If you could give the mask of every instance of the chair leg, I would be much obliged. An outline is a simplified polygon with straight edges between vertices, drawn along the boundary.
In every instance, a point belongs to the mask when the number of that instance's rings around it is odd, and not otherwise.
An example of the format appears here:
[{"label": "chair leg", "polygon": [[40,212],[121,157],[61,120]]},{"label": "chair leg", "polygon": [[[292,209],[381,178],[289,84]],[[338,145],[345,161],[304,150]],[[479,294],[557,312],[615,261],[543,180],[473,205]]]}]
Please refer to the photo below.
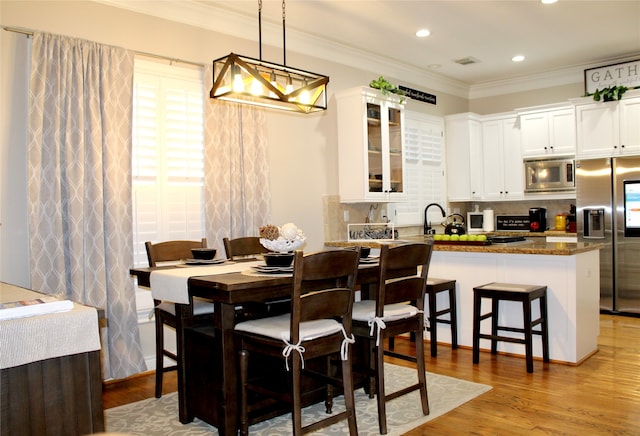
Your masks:
[{"label": "chair leg", "polygon": [[480,327],[481,305],[481,298],[478,292],[474,292],[473,315],[473,331],[472,338],[473,342],[472,347],[472,360],[474,364],[479,363],[479,357]]},{"label": "chair leg", "polygon": [[[326,383],[325,390],[326,390],[325,397],[325,411],[328,415],[332,413],[333,400],[334,392],[334,388],[332,383]],[[329,378],[335,377],[335,372],[333,369],[332,359],[331,356],[326,356],[326,373]]]},{"label": "chair leg", "polygon": [[449,291],[449,300],[450,314],[451,328],[452,346],[453,350],[458,348],[458,339],[457,316],[456,293],[455,284]]},{"label": "chair leg", "polygon": [[162,394],[163,381],[164,339],[164,328],[158,308],[156,309],[155,318],[156,342],[156,363],[155,386],[155,398],[161,398]]},{"label": "chair leg", "polygon": [[370,399],[373,399],[376,393],[377,388],[376,384],[377,376],[376,368],[377,354],[376,355],[377,349],[375,345],[375,338],[367,339],[367,343],[368,351],[367,349],[368,356],[366,364],[368,367],[368,371],[367,375],[369,388],[368,393]]},{"label": "chair leg", "polygon": [[240,394],[240,434],[244,436],[248,435],[248,394],[246,386],[248,379],[249,351],[245,350],[241,350],[239,353],[240,379],[240,386],[241,390]]},{"label": "chair leg", "polygon": [[549,343],[548,328],[547,305],[547,300],[545,295],[539,299],[540,303],[540,316],[542,317],[541,330],[542,336],[543,358],[543,362],[549,362]]},{"label": "chair leg", "polygon": [[430,352],[432,357],[437,357],[437,326],[438,322],[437,318],[436,297],[436,292],[428,292],[429,317],[428,322],[429,322],[430,338]]},{"label": "chair leg", "polygon": [[533,373],[533,357],[532,334],[532,328],[531,301],[527,299],[528,300],[523,301],[524,327],[525,352],[526,364],[526,369],[528,373]]},{"label": "chair leg", "polygon": [[348,423],[350,436],[356,436],[358,435],[355,405],[352,366],[351,356],[349,355],[348,360],[342,360],[342,366],[343,382],[345,406],[348,413]]},{"label": "chair leg", "polygon": [[292,411],[292,417],[293,435],[298,436],[302,435],[301,396],[301,360],[300,355],[296,352],[291,353],[292,360],[292,364],[290,369],[291,373],[292,382],[291,382],[293,398]]},{"label": "chair leg", "polygon": [[491,330],[493,338],[491,340],[491,354],[497,354],[497,347],[498,341],[496,337],[498,333],[499,309],[499,298],[492,298],[492,311],[491,320],[492,326]]},{"label": "chair leg", "polygon": [[386,402],[384,380],[384,353],[383,346],[381,345],[377,347],[376,346],[375,367],[376,391],[378,407],[378,412],[379,428],[380,434],[387,434],[386,407]]},{"label": "chair leg", "polygon": [[[418,378],[420,385],[420,394],[422,409],[424,415],[428,415],[429,411],[428,396],[426,380],[426,371],[424,359],[424,340],[420,340],[416,340],[416,355]],[[415,335],[418,335],[417,331]]]}]

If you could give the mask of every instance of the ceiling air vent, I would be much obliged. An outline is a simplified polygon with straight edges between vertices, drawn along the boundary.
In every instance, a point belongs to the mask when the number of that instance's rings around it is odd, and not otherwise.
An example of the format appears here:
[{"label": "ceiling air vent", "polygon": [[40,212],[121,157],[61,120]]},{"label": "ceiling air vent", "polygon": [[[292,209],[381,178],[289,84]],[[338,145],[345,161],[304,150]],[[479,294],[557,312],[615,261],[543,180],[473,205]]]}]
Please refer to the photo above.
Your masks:
[{"label": "ceiling air vent", "polygon": [[479,60],[473,57],[467,57],[459,59],[458,59],[453,62],[457,63],[461,65],[468,65],[477,63],[481,62]]}]

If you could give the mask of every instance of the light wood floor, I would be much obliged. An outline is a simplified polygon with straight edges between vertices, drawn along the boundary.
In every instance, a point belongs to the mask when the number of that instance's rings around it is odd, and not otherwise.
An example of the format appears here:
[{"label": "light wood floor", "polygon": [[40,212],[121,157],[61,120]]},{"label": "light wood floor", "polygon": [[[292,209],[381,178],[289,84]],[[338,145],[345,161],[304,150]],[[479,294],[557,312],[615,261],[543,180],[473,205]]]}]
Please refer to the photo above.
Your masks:
[{"label": "light wood floor", "polygon": [[[601,315],[599,352],[579,366],[572,366],[534,361],[534,373],[526,374],[524,358],[499,355],[493,356],[489,353],[481,353],[479,365],[472,365],[471,349],[452,350],[446,345],[439,346],[437,358],[426,357],[427,371],[490,385],[493,389],[447,414],[411,431],[408,435],[439,435],[462,434],[497,435],[542,434],[593,435],[599,434],[634,435],[640,434],[640,318]],[[103,397],[105,408],[153,397],[154,379],[152,374],[106,384]],[[176,391],[175,372],[165,375],[165,392]],[[407,341],[398,338],[395,345],[399,349],[413,346]],[[430,397],[430,401],[435,402],[437,398]]]}]

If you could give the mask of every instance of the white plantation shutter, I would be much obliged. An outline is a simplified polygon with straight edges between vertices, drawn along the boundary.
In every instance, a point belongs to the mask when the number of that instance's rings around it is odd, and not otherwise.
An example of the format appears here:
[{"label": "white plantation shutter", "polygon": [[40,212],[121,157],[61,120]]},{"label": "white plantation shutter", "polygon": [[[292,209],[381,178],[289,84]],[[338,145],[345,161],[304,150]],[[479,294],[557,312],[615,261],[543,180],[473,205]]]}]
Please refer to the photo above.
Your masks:
[{"label": "white plantation shutter", "polygon": [[[425,206],[432,202],[437,202],[444,207],[446,202],[446,189],[444,171],[444,145],[443,136],[444,124],[442,118],[427,116],[407,111],[405,115],[405,168],[407,201],[390,205],[389,210],[391,220],[397,225],[422,225],[424,218],[423,214]],[[432,211],[439,213],[433,220],[441,219],[440,211]]]},{"label": "white plantation shutter", "polygon": [[133,149],[134,258],[136,266],[147,264],[144,242],[148,240],[155,242],[177,239],[189,239],[198,240],[205,235],[203,195],[204,162],[203,81],[201,69],[166,64],[136,59],[134,76]]}]

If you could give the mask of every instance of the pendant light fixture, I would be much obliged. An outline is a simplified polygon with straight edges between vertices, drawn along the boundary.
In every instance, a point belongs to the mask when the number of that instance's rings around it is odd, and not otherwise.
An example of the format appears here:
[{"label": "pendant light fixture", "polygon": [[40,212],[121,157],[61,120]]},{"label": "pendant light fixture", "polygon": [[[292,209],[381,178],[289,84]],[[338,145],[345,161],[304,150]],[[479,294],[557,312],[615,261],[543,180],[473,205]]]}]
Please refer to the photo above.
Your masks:
[{"label": "pendant light fixture", "polygon": [[297,112],[308,113],[326,110],[327,104],[326,87],[329,81],[329,77],[286,66],[285,1],[282,2],[283,48],[283,65],[262,60],[262,35],[261,22],[262,0],[258,0],[259,39],[259,60],[233,53],[213,61],[213,87],[210,92],[211,98]]}]

